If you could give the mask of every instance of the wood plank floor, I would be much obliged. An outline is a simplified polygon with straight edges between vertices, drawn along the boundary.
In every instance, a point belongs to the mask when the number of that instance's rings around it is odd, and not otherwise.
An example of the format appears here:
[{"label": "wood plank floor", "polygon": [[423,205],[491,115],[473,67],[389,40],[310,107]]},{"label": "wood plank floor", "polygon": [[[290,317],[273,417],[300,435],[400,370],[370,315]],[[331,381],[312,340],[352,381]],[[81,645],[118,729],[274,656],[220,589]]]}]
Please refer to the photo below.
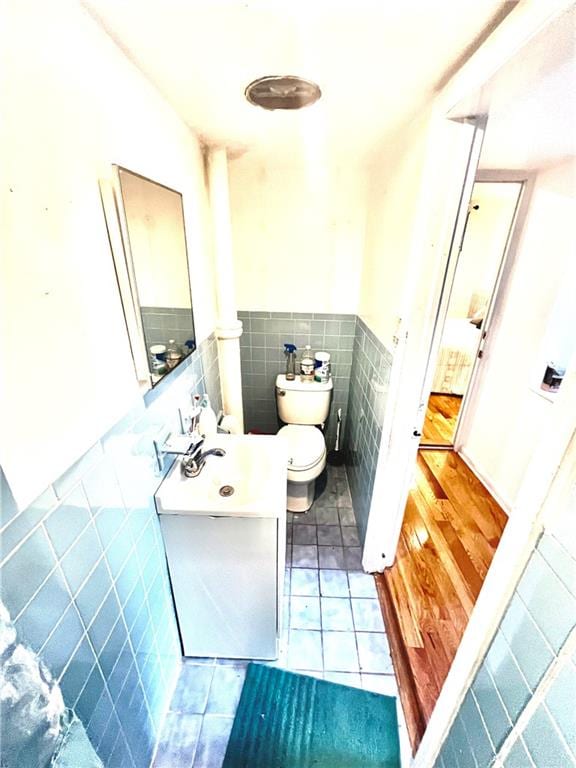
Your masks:
[{"label": "wood plank floor", "polygon": [[425,450],[418,453],[416,478],[407,503],[395,565],[375,576],[408,727],[414,751],[418,745],[436,702],[507,521],[506,514],[458,455],[450,450]]},{"label": "wood plank floor", "polygon": [[431,393],[428,402],[420,446],[431,445],[452,446],[458,417],[462,402],[462,396],[447,394],[437,394]]}]

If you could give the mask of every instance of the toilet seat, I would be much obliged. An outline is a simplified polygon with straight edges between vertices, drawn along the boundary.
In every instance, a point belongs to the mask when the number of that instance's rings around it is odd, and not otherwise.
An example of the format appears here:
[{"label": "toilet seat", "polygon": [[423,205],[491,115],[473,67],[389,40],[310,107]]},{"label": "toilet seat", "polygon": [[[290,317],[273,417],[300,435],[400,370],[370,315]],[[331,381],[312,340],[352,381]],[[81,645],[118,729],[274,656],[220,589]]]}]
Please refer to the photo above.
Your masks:
[{"label": "toilet seat", "polygon": [[289,424],[281,428],[277,433],[285,443],[288,455],[288,469],[292,472],[304,472],[314,467],[325,458],[326,450],[324,437],[321,431],[314,426]]}]

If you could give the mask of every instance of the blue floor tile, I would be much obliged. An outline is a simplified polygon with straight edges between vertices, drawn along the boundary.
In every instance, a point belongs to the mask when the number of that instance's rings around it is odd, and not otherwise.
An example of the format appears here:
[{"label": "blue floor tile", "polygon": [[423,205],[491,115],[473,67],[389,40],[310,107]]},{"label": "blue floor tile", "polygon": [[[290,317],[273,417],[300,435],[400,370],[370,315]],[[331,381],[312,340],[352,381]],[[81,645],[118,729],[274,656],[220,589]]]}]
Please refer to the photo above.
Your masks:
[{"label": "blue floor tile", "polygon": [[393,669],[386,635],[382,633],[357,633],[356,638],[357,638],[360,669],[363,673],[392,673]]},{"label": "blue floor tile", "polygon": [[295,568],[291,572],[290,592],[293,595],[308,596],[319,596],[319,573],[317,569]]},{"label": "blue floor tile", "polygon": [[180,674],[170,707],[171,711],[187,714],[203,714],[206,707],[215,667],[206,665],[196,665],[185,661],[181,669]]},{"label": "blue floor tile", "polygon": [[350,586],[350,596],[359,598],[361,597],[372,598],[376,598],[377,596],[375,581],[373,576],[360,571],[348,571],[348,579]]},{"label": "blue floor tile", "polygon": [[326,671],[359,672],[359,668],[355,634],[350,632],[323,631],[322,634],[324,669]]},{"label": "blue floor tile", "polygon": [[342,535],[340,527],[337,525],[319,525],[317,528],[318,545],[329,546],[342,546]]},{"label": "blue floor tile", "polygon": [[193,768],[221,768],[233,723],[233,718],[213,715],[206,715],[204,718],[197,747]]},{"label": "blue floor tile", "polygon": [[229,665],[220,665],[215,667],[211,683],[206,709],[207,714],[234,715],[238,703],[245,676],[246,664],[240,664],[232,663]]},{"label": "blue floor tile", "polygon": [[154,762],[154,768],[191,768],[193,763],[202,723],[202,716],[195,714],[167,713]]},{"label": "blue floor tile", "polygon": [[381,632],[385,631],[380,603],[377,599],[361,598],[352,598],[352,608],[354,619],[354,624],[356,631]]},{"label": "blue floor tile", "polygon": [[350,599],[341,597],[321,597],[322,627],[324,630],[345,631],[354,631]]},{"label": "blue floor tile", "polygon": [[348,580],[346,571],[330,570],[320,570],[320,592],[322,596],[329,597],[348,597],[349,593]]},{"label": "blue floor tile", "polygon": [[291,630],[289,636],[288,659],[288,664],[291,669],[300,670],[323,670],[322,646],[321,631],[299,630]]},{"label": "blue floor tile", "polygon": [[292,564],[293,568],[303,567],[310,568],[318,568],[318,550],[317,546],[309,545],[293,545],[292,550]]},{"label": "blue floor tile", "polygon": [[327,569],[345,569],[344,551],[342,547],[332,546],[320,546],[318,549],[319,564],[320,568]]},{"label": "blue floor tile", "polygon": [[290,599],[290,629],[300,629],[317,630],[321,629],[320,612],[320,602],[318,597],[308,596],[292,596]]}]

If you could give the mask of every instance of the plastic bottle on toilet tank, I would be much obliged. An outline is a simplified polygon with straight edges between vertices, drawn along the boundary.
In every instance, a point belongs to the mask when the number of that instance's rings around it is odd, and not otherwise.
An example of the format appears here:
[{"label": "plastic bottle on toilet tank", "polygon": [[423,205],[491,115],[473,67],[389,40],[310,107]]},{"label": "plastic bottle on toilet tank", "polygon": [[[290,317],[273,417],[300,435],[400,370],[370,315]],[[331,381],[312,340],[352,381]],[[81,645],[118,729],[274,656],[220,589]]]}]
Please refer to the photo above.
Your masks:
[{"label": "plastic bottle on toilet tank", "polygon": [[306,381],[313,381],[314,377],[314,356],[310,345],[306,345],[302,353],[300,364],[300,370],[301,380]]}]

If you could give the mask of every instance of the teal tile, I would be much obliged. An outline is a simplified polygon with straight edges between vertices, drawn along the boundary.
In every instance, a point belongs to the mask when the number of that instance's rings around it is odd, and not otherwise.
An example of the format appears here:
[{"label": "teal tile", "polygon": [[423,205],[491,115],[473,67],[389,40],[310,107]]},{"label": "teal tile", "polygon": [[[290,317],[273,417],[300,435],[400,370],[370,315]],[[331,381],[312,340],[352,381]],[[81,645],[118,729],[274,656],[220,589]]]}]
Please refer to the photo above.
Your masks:
[{"label": "teal tile", "polygon": [[84,723],[88,723],[93,715],[104,689],[104,680],[99,669],[96,665],[92,670],[75,704],[74,708],[76,713]]},{"label": "teal tile", "polygon": [[513,657],[502,633],[498,631],[486,656],[485,663],[490,672],[510,718],[514,722],[524,708],[531,695],[530,689]]},{"label": "teal tile", "polygon": [[521,737],[517,739],[504,762],[504,768],[535,768],[533,763],[526,749]]},{"label": "teal tile", "polygon": [[37,652],[38,652],[71,603],[70,595],[60,569],[56,568],[48,578],[25,609],[16,623],[19,636]]},{"label": "teal tile", "polygon": [[571,749],[576,755],[576,668],[569,660],[565,660],[555,680],[546,695],[545,702],[549,712]]},{"label": "teal tile", "polygon": [[539,628],[554,650],[558,652],[572,628],[576,625],[576,598],[571,595],[547,562],[543,558],[537,550],[532,555],[518,586],[517,591]]},{"label": "teal tile", "polygon": [[85,637],[75,651],[66,668],[60,680],[60,684],[65,702],[67,706],[72,707],[85,684],[96,662],[96,660],[89,643]]},{"label": "teal tile", "polygon": [[479,710],[471,690],[469,690],[464,699],[461,707],[460,716],[466,731],[474,757],[479,768],[486,768],[490,765],[495,753],[487,732],[482,721]]},{"label": "teal tile", "polygon": [[550,535],[543,535],[537,547],[539,552],[564,585],[573,596],[576,595],[576,561],[564,547],[554,538]]},{"label": "teal tile", "polygon": [[54,631],[41,650],[40,655],[55,677],[60,676],[72,656],[75,649],[83,638],[85,630],[75,607],[72,603],[64,614]]},{"label": "teal tile", "polygon": [[576,764],[572,756],[568,753],[561,737],[554,725],[544,705],[540,705],[527,724],[523,733],[523,738],[532,759],[536,766],[545,766],[545,768],[570,768]]},{"label": "teal tile", "polygon": [[43,529],[39,528],[20,546],[4,564],[0,570],[0,582],[2,586],[3,601],[12,618],[15,619],[56,565],[48,539]]},{"label": "teal tile", "polygon": [[83,620],[86,626],[88,626],[101,606],[112,585],[109,573],[104,558],[102,558],[90,575],[86,582],[76,597],[76,605]]},{"label": "teal tile", "polygon": [[87,472],[102,456],[102,447],[100,443],[96,443],[52,484],[56,494],[59,499],[64,499],[73,488],[82,478]]},{"label": "teal tile", "polygon": [[31,505],[13,518],[8,526],[4,529],[0,538],[0,560],[8,556],[11,552],[32,530],[49,512],[57,503],[57,498],[52,488],[48,487]]},{"label": "teal tile", "polygon": [[453,751],[454,757],[458,765],[463,767],[468,766],[472,767],[477,765],[468,740],[467,734],[460,717],[458,715],[452,726],[449,737]]},{"label": "teal tile", "polygon": [[108,458],[105,458],[89,470],[82,480],[82,484],[93,516],[101,507],[123,510],[123,501],[118,481],[111,464]]},{"label": "teal tile", "polygon": [[473,692],[482,715],[491,740],[496,750],[500,748],[511,729],[512,725],[498,694],[491,676],[483,664],[478,671],[472,687]]},{"label": "teal tile", "polygon": [[114,590],[111,590],[100,608],[88,630],[88,633],[96,653],[100,652],[107,640],[114,626],[120,615],[120,608]]},{"label": "teal tile", "polygon": [[48,535],[57,554],[61,557],[75,541],[91,520],[88,503],[82,488],[77,486],[51,514],[46,521],[45,525]]},{"label": "teal tile", "polygon": [[4,526],[18,514],[19,510],[7,480],[1,467],[0,468],[0,527]]},{"label": "teal tile", "polygon": [[532,691],[534,690],[553,658],[552,652],[544,637],[536,625],[519,596],[515,594],[510,603],[501,624],[500,628],[521,671]]},{"label": "teal tile", "polygon": [[67,581],[73,594],[77,593],[86,578],[102,554],[102,548],[93,524],[91,524],[84,531],[72,547],[67,553],[61,562],[61,566]]}]

